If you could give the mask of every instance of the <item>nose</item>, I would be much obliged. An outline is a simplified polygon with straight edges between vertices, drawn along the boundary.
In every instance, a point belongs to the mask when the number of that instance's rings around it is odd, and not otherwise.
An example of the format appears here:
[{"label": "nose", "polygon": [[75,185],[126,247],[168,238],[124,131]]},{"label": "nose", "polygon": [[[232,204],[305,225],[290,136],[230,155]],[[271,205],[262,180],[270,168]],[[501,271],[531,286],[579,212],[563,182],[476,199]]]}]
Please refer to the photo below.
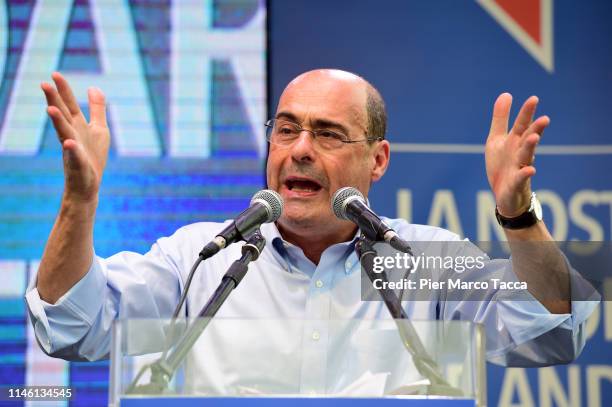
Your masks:
[{"label": "nose", "polygon": [[314,136],[311,131],[302,129],[299,136],[292,145],[291,149],[291,155],[294,160],[299,162],[310,161],[310,162],[314,161],[315,154],[315,145]]}]

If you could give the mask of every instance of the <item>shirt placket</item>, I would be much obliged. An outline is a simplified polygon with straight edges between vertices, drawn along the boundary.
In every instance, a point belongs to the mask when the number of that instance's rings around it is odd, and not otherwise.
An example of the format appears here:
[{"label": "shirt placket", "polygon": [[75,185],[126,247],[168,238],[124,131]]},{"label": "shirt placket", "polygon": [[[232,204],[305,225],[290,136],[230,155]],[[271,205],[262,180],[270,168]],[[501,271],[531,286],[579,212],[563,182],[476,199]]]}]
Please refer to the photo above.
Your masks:
[{"label": "shirt placket", "polygon": [[338,250],[324,253],[319,264],[312,273],[311,280],[306,300],[306,312],[302,336],[303,352],[300,389],[303,394],[325,394],[327,386],[327,372],[330,344],[330,331],[334,329],[330,325],[335,322],[330,320],[331,296],[334,273],[344,272],[344,261],[339,249]]}]

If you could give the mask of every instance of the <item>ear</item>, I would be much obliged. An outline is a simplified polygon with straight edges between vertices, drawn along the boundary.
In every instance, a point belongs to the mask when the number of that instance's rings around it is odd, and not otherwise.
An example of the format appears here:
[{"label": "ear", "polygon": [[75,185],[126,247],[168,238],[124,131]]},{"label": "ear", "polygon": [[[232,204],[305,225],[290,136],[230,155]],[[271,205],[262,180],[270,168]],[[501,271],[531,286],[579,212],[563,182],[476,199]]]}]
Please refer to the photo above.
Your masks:
[{"label": "ear", "polygon": [[373,165],[371,173],[371,181],[374,182],[378,181],[384,175],[389,164],[390,158],[390,145],[387,140],[383,140],[376,143],[373,147],[372,163]]}]

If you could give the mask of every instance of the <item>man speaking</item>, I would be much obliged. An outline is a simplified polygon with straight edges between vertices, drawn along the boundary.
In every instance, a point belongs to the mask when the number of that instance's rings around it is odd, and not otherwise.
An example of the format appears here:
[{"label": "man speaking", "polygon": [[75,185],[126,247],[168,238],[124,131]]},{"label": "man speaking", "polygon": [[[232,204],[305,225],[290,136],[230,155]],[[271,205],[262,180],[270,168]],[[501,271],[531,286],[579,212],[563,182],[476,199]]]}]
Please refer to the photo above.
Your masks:
[{"label": "man speaking", "polygon": [[[299,75],[283,90],[274,118],[266,122],[268,142],[267,185],[282,196],[285,210],[276,222],[262,225],[260,230],[268,243],[257,262],[251,264],[249,274],[217,314],[221,318],[282,318],[306,320],[357,319],[383,319],[391,317],[382,302],[361,301],[360,269],[354,246],[360,233],[355,223],[335,217],[329,202],[336,191],[350,185],[367,197],[371,185],[384,175],[390,160],[390,143],[385,139],[386,117],[384,103],[378,91],[361,77],[341,70],[321,69]],[[94,254],[93,229],[100,185],[108,154],[110,136],[105,117],[105,99],[100,89],[89,89],[90,122],[85,119],[66,80],[58,73],[53,74],[54,85],[42,83],[50,116],[63,148],[65,185],[60,211],[46,246],[37,277],[30,283],[26,298],[38,342],[48,355],[75,360],[95,360],[109,356],[111,322],[118,318],[169,318],[180,297],[189,271],[203,244],[212,240],[225,226],[218,223],[199,223],[185,226],[169,237],[160,238],[145,255],[124,251],[104,260]],[[512,261],[485,261],[479,272],[483,278],[505,271],[529,288],[520,293],[531,301],[498,300],[494,287],[483,301],[445,301],[439,298],[402,304],[409,319],[468,320],[484,324],[487,337],[487,357],[492,361],[512,366],[539,366],[572,361],[584,346],[583,326],[597,302],[570,301],[572,291],[585,282],[568,266],[564,256],[552,245],[542,245],[538,256],[527,256],[515,247],[522,242],[546,242],[552,240],[539,211],[539,204],[531,189],[536,148],[550,119],[545,116],[534,118],[538,99],[532,96],[523,104],[512,127],[508,130],[512,96],[504,92],[496,101],[485,151],[487,176],[497,204],[497,216],[511,245]],[[234,244],[203,263],[195,277],[181,316],[195,316],[217,286],[223,271],[240,255],[240,247]],[[411,224],[399,219],[385,220],[406,241],[459,241],[459,236],[439,228]],[[324,336],[324,325],[312,328],[312,340]]]}]

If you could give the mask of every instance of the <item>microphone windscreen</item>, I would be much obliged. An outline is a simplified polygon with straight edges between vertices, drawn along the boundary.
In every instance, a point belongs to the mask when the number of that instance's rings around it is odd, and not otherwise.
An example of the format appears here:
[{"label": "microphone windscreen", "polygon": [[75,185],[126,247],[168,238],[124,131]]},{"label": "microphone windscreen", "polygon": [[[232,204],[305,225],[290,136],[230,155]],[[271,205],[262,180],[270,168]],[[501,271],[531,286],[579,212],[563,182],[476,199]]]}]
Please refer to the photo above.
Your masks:
[{"label": "microphone windscreen", "polygon": [[344,187],[337,190],[332,197],[331,202],[332,211],[334,212],[335,216],[341,219],[346,220],[350,220],[346,212],[346,208],[347,204],[354,200],[359,200],[363,202],[367,205],[365,199],[363,195],[360,191],[353,187]]},{"label": "microphone windscreen", "polygon": [[268,213],[268,217],[265,223],[273,222],[277,220],[281,215],[283,210],[284,205],[282,197],[275,191],[269,189],[265,189],[257,192],[253,197],[250,202],[251,206],[255,203],[259,203],[263,205],[266,209]]}]

